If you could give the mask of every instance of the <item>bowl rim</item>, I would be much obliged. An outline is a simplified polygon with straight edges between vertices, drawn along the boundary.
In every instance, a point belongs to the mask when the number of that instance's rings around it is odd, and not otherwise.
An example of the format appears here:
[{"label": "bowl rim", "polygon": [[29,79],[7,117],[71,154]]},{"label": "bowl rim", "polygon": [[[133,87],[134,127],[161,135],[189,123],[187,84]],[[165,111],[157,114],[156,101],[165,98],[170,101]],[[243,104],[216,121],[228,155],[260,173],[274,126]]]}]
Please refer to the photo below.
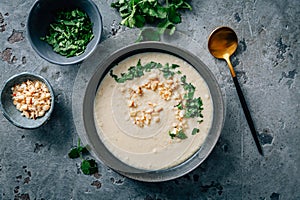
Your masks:
[{"label": "bowl rim", "polygon": [[[55,60],[50,57],[45,56],[34,43],[31,37],[31,31],[29,27],[30,22],[32,17],[32,12],[38,5],[40,1],[41,0],[36,0],[32,6],[31,6],[27,19],[26,23],[26,27],[27,35],[29,42],[36,53],[42,58],[53,64],[62,65],[70,65],[79,63],[83,61],[91,55],[96,49],[101,40],[101,39],[103,32],[103,25],[102,16],[97,5],[96,5],[94,1],[90,0],[86,0],[86,2],[89,2],[92,7],[93,7],[97,14],[97,19],[99,22],[99,34],[95,35],[94,36],[95,41],[95,45],[91,48],[89,52],[82,52],[84,53],[78,56],[79,59],[78,59],[71,61],[60,61],[60,62]],[[68,57],[63,57],[66,58]]]},{"label": "bowl rim", "polygon": [[[55,97],[53,89],[50,83],[47,79],[40,75],[34,73],[28,72],[21,72],[23,73],[19,73],[12,76],[6,80],[1,89],[0,98],[0,108],[3,115],[7,120],[17,127],[24,129],[34,129],[38,128],[43,125],[49,120],[54,109],[55,100],[54,99]],[[41,122],[35,126],[28,126],[21,124],[14,120],[13,119],[7,112],[2,101],[3,92],[7,90],[4,90],[10,82],[24,76],[29,76],[34,78],[32,79],[37,79],[45,83],[49,90],[51,95],[51,106],[49,110],[47,112],[42,118],[44,118]]]},{"label": "bowl rim", "polygon": [[[159,182],[171,180],[183,176],[196,168],[207,158],[217,143],[223,127],[225,119],[225,110],[223,96],[219,85],[214,75],[206,65],[194,54],[186,50],[168,43],[150,41],[152,42],[142,42],[128,45],[114,52],[100,64],[90,80],[86,88],[83,103],[83,121],[86,132],[86,137],[87,143],[96,157],[107,166],[121,174],[132,179],[147,182]],[[213,123],[214,125],[212,126],[204,144],[200,148],[197,152],[184,162],[166,170],[148,171],[137,169],[139,170],[131,172],[120,170],[111,164],[115,162],[108,163],[107,160],[102,158],[108,154],[102,152],[100,153],[95,150],[95,141],[92,141],[89,132],[95,131],[95,125],[93,113],[94,105],[94,96],[92,101],[90,96],[95,94],[102,79],[114,64],[116,59],[122,60],[126,57],[136,54],[141,53],[141,50],[154,50],[161,52],[169,53],[178,57],[188,62],[199,72],[195,65],[195,63],[201,66],[210,79],[211,83],[208,85],[211,92],[213,86],[215,91],[214,97],[218,96],[218,99],[213,99],[214,109]],[[203,77],[203,73],[201,75],[207,83],[207,78]],[[217,125],[214,124],[217,121]]]}]

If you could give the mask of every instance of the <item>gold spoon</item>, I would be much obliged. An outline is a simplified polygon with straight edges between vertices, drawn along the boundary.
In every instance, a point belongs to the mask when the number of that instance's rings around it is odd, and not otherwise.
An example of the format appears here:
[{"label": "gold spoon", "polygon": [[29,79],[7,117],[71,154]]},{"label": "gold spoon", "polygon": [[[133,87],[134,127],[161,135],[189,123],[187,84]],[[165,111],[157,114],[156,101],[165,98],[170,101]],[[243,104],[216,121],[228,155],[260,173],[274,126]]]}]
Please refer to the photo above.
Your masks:
[{"label": "gold spoon", "polygon": [[219,59],[225,59],[229,67],[240,101],[246,118],[256,145],[260,154],[263,155],[262,147],[261,146],[254,125],[250,112],[248,108],[243,94],[234,70],[232,65],[230,61],[230,56],[236,51],[238,44],[238,39],[236,34],[231,28],[227,27],[219,27],[212,32],[209,37],[208,44],[208,48],[211,54],[215,57]]}]

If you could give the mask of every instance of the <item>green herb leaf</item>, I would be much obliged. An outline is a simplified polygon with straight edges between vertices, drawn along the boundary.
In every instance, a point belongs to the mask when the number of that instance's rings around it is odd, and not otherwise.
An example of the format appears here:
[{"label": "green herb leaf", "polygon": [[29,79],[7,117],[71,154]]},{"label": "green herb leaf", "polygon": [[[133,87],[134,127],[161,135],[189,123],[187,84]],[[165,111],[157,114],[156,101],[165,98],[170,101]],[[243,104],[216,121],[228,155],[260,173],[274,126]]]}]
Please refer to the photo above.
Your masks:
[{"label": "green herb leaf", "polygon": [[176,7],[173,3],[168,9],[168,18],[170,21],[171,22],[175,24],[181,23],[181,16],[177,11]]},{"label": "green herb leaf", "polygon": [[181,129],[176,133],[169,131],[169,137],[170,135],[171,139],[174,139],[176,137],[180,139],[186,139],[187,137],[183,130]]},{"label": "green herb leaf", "polygon": [[199,129],[198,128],[194,128],[192,131],[192,135],[194,135],[199,132]]},{"label": "green herb leaf", "polygon": [[77,148],[73,148],[73,150],[72,148],[68,154],[69,158],[75,159],[73,158],[79,158],[80,156],[80,154]]},{"label": "green herb leaf", "polygon": [[203,122],[203,119],[197,121],[199,124]]},{"label": "green herb leaf", "polygon": [[181,101],[180,103],[175,106],[180,110],[183,110],[183,106]]},{"label": "green herb leaf", "polygon": [[181,130],[180,129],[176,135],[177,138],[182,139],[186,139],[187,137],[185,133],[184,133],[182,129]]},{"label": "green herb leaf", "polygon": [[[157,25],[158,29],[159,29],[159,33],[162,34],[167,30],[167,29],[172,30],[174,29],[174,31],[171,31],[174,32],[175,30],[176,28],[175,24],[173,23],[168,19],[164,19],[162,22]],[[172,35],[170,30],[170,33],[168,34]]]},{"label": "green herb leaf", "polygon": [[88,152],[87,148],[80,145],[80,139],[78,139],[78,146],[71,149],[69,153],[68,154],[69,158],[73,158],[72,159],[81,157],[82,154],[88,153]]},{"label": "green herb leaf", "polygon": [[81,164],[81,169],[84,174],[89,175],[93,174],[97,172],[98,172],[98,168],[97,164],[94,159],[85,159],[87,160],[83,160]]}]

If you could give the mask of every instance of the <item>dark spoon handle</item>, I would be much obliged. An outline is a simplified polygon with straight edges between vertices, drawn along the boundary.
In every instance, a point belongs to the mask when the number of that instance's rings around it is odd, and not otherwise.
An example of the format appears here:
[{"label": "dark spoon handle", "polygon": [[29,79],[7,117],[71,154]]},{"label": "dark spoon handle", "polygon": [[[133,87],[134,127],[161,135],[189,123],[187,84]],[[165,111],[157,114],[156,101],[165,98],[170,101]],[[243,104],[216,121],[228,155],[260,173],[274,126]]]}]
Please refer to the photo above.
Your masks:
[{"label": "dark spoon handle", "polygon": [[233,79],[238,95],[244,112],[245,116],[249,126],[253,137],[258,150],[261,155],[263,155],[263,151],[259,141],[257,133],[255,129],[255,128],[250,112],[248,108],[242,91],[237,78],[236,75]]}]

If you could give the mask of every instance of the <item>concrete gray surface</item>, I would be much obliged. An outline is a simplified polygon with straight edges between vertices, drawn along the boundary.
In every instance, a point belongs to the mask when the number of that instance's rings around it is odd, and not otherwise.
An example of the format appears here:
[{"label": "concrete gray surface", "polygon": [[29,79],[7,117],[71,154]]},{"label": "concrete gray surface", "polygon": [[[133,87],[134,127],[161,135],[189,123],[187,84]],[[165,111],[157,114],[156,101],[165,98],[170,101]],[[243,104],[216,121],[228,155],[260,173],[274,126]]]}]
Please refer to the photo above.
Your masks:
[{"label": "concrete gray surface", "polygon": [[[0,86],[12,75],[26,71],[38,73],[50,81],[56,94],[55,99],[56,106],[51,120],[44,126],[35,130],[23,130],[12,125],[1,114],[0,119],[0,200],[15,199],[143,199],[147,200],[158,199],[230,199],[281,200],[300,200],[300,148],[299,113],[300,93],[299,75],[300,31],[300,1],[296,0],[281,1],[277,0],[252,0],[242,1],[220,0],[192,0],[193,12],[183,12],[183,22],[177,26],[178,30],[197,42],[201,51],[200,56],[208,66],[213,66],[213,71],[226,97],[226,120],[220,139],[208,159],[196,169],[183,177],[163,183],[143,183],[126,178],[99,163],[99,173],[91,176],[83,175],[78,168],[80,163],[67,157],[69,149],[77,143],[78,135],[72,115],[72,97],[74,81],[81,65],[59,66],[51,64],[39,57],[30,46],[26,33],[26,19],[34,0],[0,0]],[[258,154],[237,96],[226,62],[212,58],[206,48],[208,35],[216,26],[226,25],[235,29],[239,38],[239,47],[232,60],[259,134],[265,154],[264,158]],[[103,41],[111,39],[116,36],[126,33],[125,28],[118,25],[120,18],[115,10],[110,7],[111,0],[94,0],[103,15],[104,29]]]}]

